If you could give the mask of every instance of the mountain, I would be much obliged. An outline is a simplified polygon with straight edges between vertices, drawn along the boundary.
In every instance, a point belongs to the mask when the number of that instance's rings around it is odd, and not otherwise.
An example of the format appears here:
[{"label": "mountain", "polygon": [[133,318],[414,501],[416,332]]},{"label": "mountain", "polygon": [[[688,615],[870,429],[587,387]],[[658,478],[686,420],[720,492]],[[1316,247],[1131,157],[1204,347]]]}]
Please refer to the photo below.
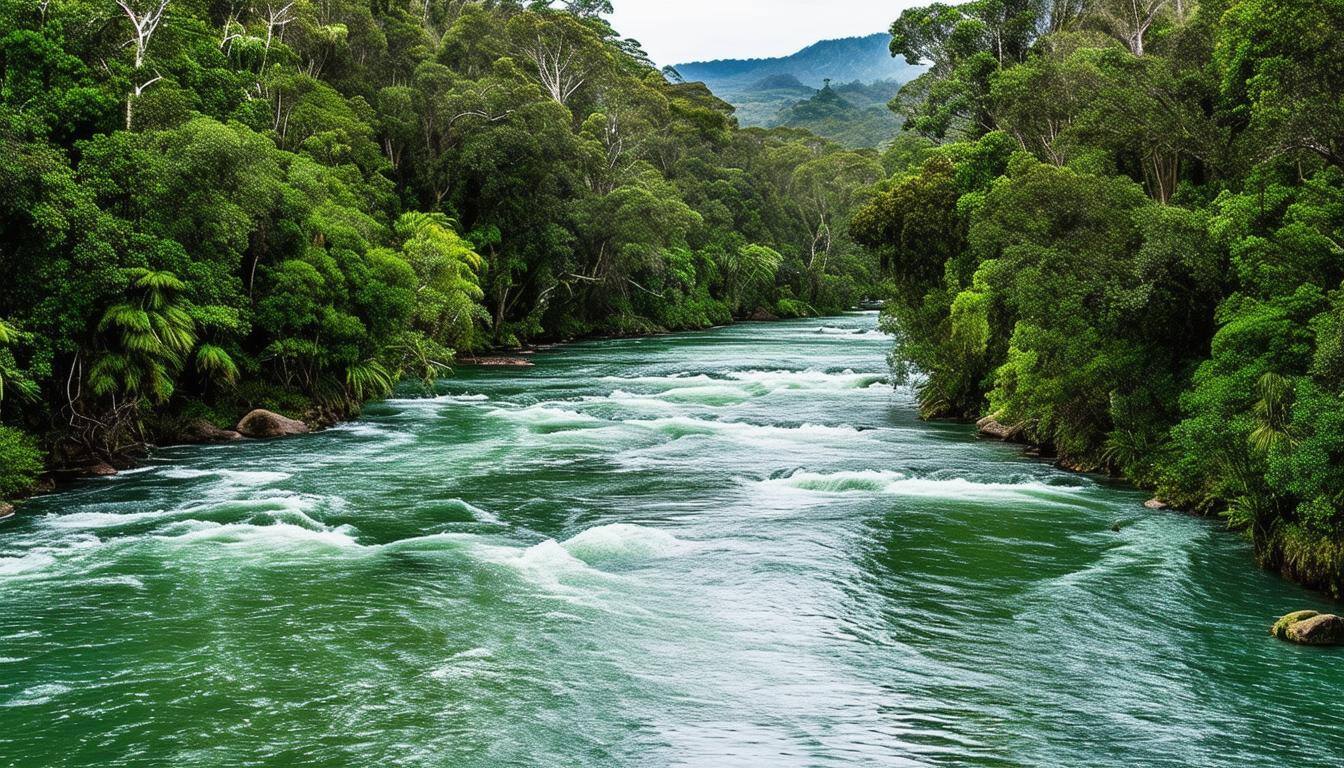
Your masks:
[{"label": "mountain", "polygon": [[901,59],[891,57],[889,50],[890,36],[884,32],[867,36],[821,41],[791,55],[783,57],[756,59],[728,59],[680,64],[675,67],[685,80],[704,82],[717,92],[720,88],[737,89],[757,83],[773,75],[791,75],[803,84],[815,88],[821,88],[827,78],[837,82],[869,82],[891,79],[907,81],[922,72],[922,68],[909,66]]},{"label": "mountain", "polygon": [[901,83],[892,79],[865,84],[857,81],[833,87],[828,84],[818,91],[812,91],[809,98],[795,102],[779,110],[764,123],[766,127],[784,126],[805,129],[850,148],[875,147],[885,144],[901,132],[902,120],[886,106],[900,89]]},{"label": "mountain", "polygon": [[[899,122],[885,111],[885,103],[902,84],[923,73],[924,67],[911,66],[889,54],[889,34],[879,33],[867,36],[821,41],[785,57],[753,59],[725,59],[676,65],[675,70],[686,81],[703,81],[714,93],[737,108],[738,121],[744,126],[804,126],[826,137],[851,146],[873,146],[889,139],[899,128]],[[849,84],[838,86],[826,93],[828,81]]]}]

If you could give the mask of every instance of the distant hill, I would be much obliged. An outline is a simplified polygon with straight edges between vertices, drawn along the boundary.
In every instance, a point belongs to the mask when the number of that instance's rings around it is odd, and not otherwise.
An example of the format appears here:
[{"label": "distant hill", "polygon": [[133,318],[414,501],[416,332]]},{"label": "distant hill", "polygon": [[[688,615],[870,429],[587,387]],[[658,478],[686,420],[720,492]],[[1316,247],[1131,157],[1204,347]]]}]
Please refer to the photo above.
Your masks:
[{"label": "distant hill", "polygon": [[[892,58],[888,48],[890,37],[886,33],[819,42],[789,56],[759,59],[728,59],[675,65],[683,80],[703,82],[718,96],[736,107],[738,120],[743,126],[800,126],[850,146],[874,146],[888,140],[900,127],[896,118],[885,111],[885,104],[902,84],[921,74],[925,68],[907,65],[902,58]],[[828,80],[838,84],[831,94],[821,91]]]},{"label": "distant hill", "polygon": [[886,106],[900,89],[902,83],[892,80],[885,80],[867,84],[855,82],[813,91],[811,96],[781,109],[765,123],[766,127],[786,126],[805,129],[851,148],[878,147],[890,141],[901,131],[902,120]]},{"label": "distant hill", "polygon": [[908,66],[902,58],[893,58],[889,51],[890,36],[884,32],[867,36],[821,41],[787,57],[756,59],[728,59],[680,64],[674,68],[688,81],[703,81],[717,92],[720,87],[738,88],[757,83],[772,75],[791,75],[806,86],[819,89],[827,78],[839,82],[859,81],[864,83],[892,79],[905,82],[922,72],[921,68]]}]

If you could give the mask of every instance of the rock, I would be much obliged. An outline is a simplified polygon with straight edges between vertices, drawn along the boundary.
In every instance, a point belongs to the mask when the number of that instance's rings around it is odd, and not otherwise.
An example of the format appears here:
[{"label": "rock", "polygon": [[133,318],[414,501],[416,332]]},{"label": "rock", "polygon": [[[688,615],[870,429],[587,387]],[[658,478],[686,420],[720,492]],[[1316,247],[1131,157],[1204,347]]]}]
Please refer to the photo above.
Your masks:
[{"label": "rock", "polygon": [[242,435],[238,431],[220,429],[202,418],[191,422],[184,428],[179,436],[182,442],[205,444],[230,442],[241,439]]},{"label": "rock", "polygon": [[485,367],[534,367],[535,363],[525,358],[517,357],[484,357],[471,360],[469,364]]},{"label": "rock", "polygon": [[301,421],[293,419],[262,409],[256,409],[244,416],[234,430],[244,437],[257,438],[269,438],[305,434],[310,431],[308,425]]},{"label": "rock", "polygon": [[766,308],[762,306],[755,309],[748,318],[751,321],[774,321],[779,318]]},{"label": "rock", "polygon": [[1331,614],[1320,614],[1289,625],[1286,632],[1287,639],[1300,644],[1320,646],[1344,644],[1344,618]]},{"label": "rock", "polygon": [[85,469],[85,473],[91,476],[100,477],[106,477],[118,475],[118,470],[105,462],[98,462]]},{"label": "rock", "polygon": [[1169,508],[1169,505],[1164,501],[1159,498],[1154,498],[1144,503],[1144,505],[1147,509],[1154,510],[1164,510]]},{"label": "rock", "polygon": [[1281,639],[1287,639],[1287,631],[1288,627],[1300,621],[1320,615],[1318,611],[1304,610],[1287,614],[1276,621],[1270,630],[1270,634]]},{"label": "rock", "polygon": [[1270,631],[1274,636],[1287,641],[1305,645],[1322,646],[1344,644],[1344,618],[1331,614],[1322,614],[1316,611],[1304,610],[1285,615],[1274,624]]},{"label": "rock", "polygon": [[4,502],[0,502],[0,520],[3,520],[14,515],[14,507],[10,504]]},{"label": "rock", "polygon": [[1004,441],[1012,441],[1020,437],[1023,430],[1022,425],[1008,426],[1001,423],[992,416],[983,418],[976,423],[980,435],[984,437]]}]

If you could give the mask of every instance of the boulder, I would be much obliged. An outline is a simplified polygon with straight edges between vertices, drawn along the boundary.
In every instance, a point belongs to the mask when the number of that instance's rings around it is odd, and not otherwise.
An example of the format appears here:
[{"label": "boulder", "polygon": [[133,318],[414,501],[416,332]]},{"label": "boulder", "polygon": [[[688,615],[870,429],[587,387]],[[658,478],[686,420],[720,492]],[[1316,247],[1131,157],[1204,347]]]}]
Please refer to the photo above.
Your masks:
[{"label": "boulder", "polygon": [[202,419],[197,419],[186,425],[179,436],[182,442],[203,444],[224,443],[241,439],[242,435],[237,431],[221,429]]},{"label": "boulder", "polygon": [[1169,508],[1169,505],[1164,501],[1159,498],[1154,498],[1144,503],[1144,505],[1147,509],[1154,510],[1164,510]]},{"label": "boulder", "polygon": [[310,432],[308,425],[301,421],[295,420],[264,409],[256,409],[244,416],[239,422],[234,431],[245,437],[256,438],[271,438],[303,434]]},{"label": "boulder", "polygon": [[765,321],[774,321],[779,318],[767,309],[767,308],[763,307],[758,307],[749,315],[748,319],[752,321],[764,322]]},{"label": "boulder", "polygon": [[1322,614],[1315,611],[1305,610],[1288,614],[1279,619],[1270,630],[1274,636],[1287,641],[1305,645],[1323,646],[1344,644],[1344,618],[1331,614]]},{"label": "boulder", "polygon": [[1005,441],[1012,441],[1018,439],[1022,432],[1022,425],[1009,426],[1003,424],[991,416],[980,419],[976,424],[980,435],[987,438]]},{"label": "boulder", "polygon": [[98,462],[84,469],[86,474],[97,477],[106,477],[113,476],[118,474],[118,470],[109,464],[102,462]]},{"label": "boulder", "polygon": [[10,504],[4,502],[0,502],[0,520],[3,520],[14,515],[14,507]]}]

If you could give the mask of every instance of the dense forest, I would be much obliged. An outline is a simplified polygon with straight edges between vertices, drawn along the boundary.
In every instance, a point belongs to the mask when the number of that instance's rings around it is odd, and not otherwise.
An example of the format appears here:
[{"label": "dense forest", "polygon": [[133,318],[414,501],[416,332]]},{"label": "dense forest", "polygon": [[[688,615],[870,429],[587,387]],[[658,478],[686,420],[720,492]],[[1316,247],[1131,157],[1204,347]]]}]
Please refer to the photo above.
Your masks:
[{"label": "dense forest", "polygon": [[906,119],[907,135],[889,155],[896,172],[855,218],[851,234],[880,255],[892,282],[885,324],[897,337],[894,367],[915,377],[926,417],[993,417],[997,431],[1051,450],[1068,466],[1122,473],[1183,508],[1222,515],[1251,536],[1262,563],[1339,595],[1344,591],[1344,130],[1344,3],[1339,0],[1178,0],[974,1],[907,10],[892,27],[892,53],[933,66],[892,104]]},{"label": "dense forest", "polygon": [[0,499],[30,490],[42,469],[123,463],[155,440],[178,439],[191,424],[231,425],[249,407],[266,407],[319,422],[348,414],[404,379],[433,381],[462,353],[541,340],[707,327],[740,317],[799,316],[846,308],[873,285],[876,258],[850,241],[843,220],[861,194],[886,175],[876,152],[854,153],[800,131],[740,130],[729,106],[700,84],[673,82],[605,21],[606,2],[532,3],[480,0],[3,0],[0,17]]}]

